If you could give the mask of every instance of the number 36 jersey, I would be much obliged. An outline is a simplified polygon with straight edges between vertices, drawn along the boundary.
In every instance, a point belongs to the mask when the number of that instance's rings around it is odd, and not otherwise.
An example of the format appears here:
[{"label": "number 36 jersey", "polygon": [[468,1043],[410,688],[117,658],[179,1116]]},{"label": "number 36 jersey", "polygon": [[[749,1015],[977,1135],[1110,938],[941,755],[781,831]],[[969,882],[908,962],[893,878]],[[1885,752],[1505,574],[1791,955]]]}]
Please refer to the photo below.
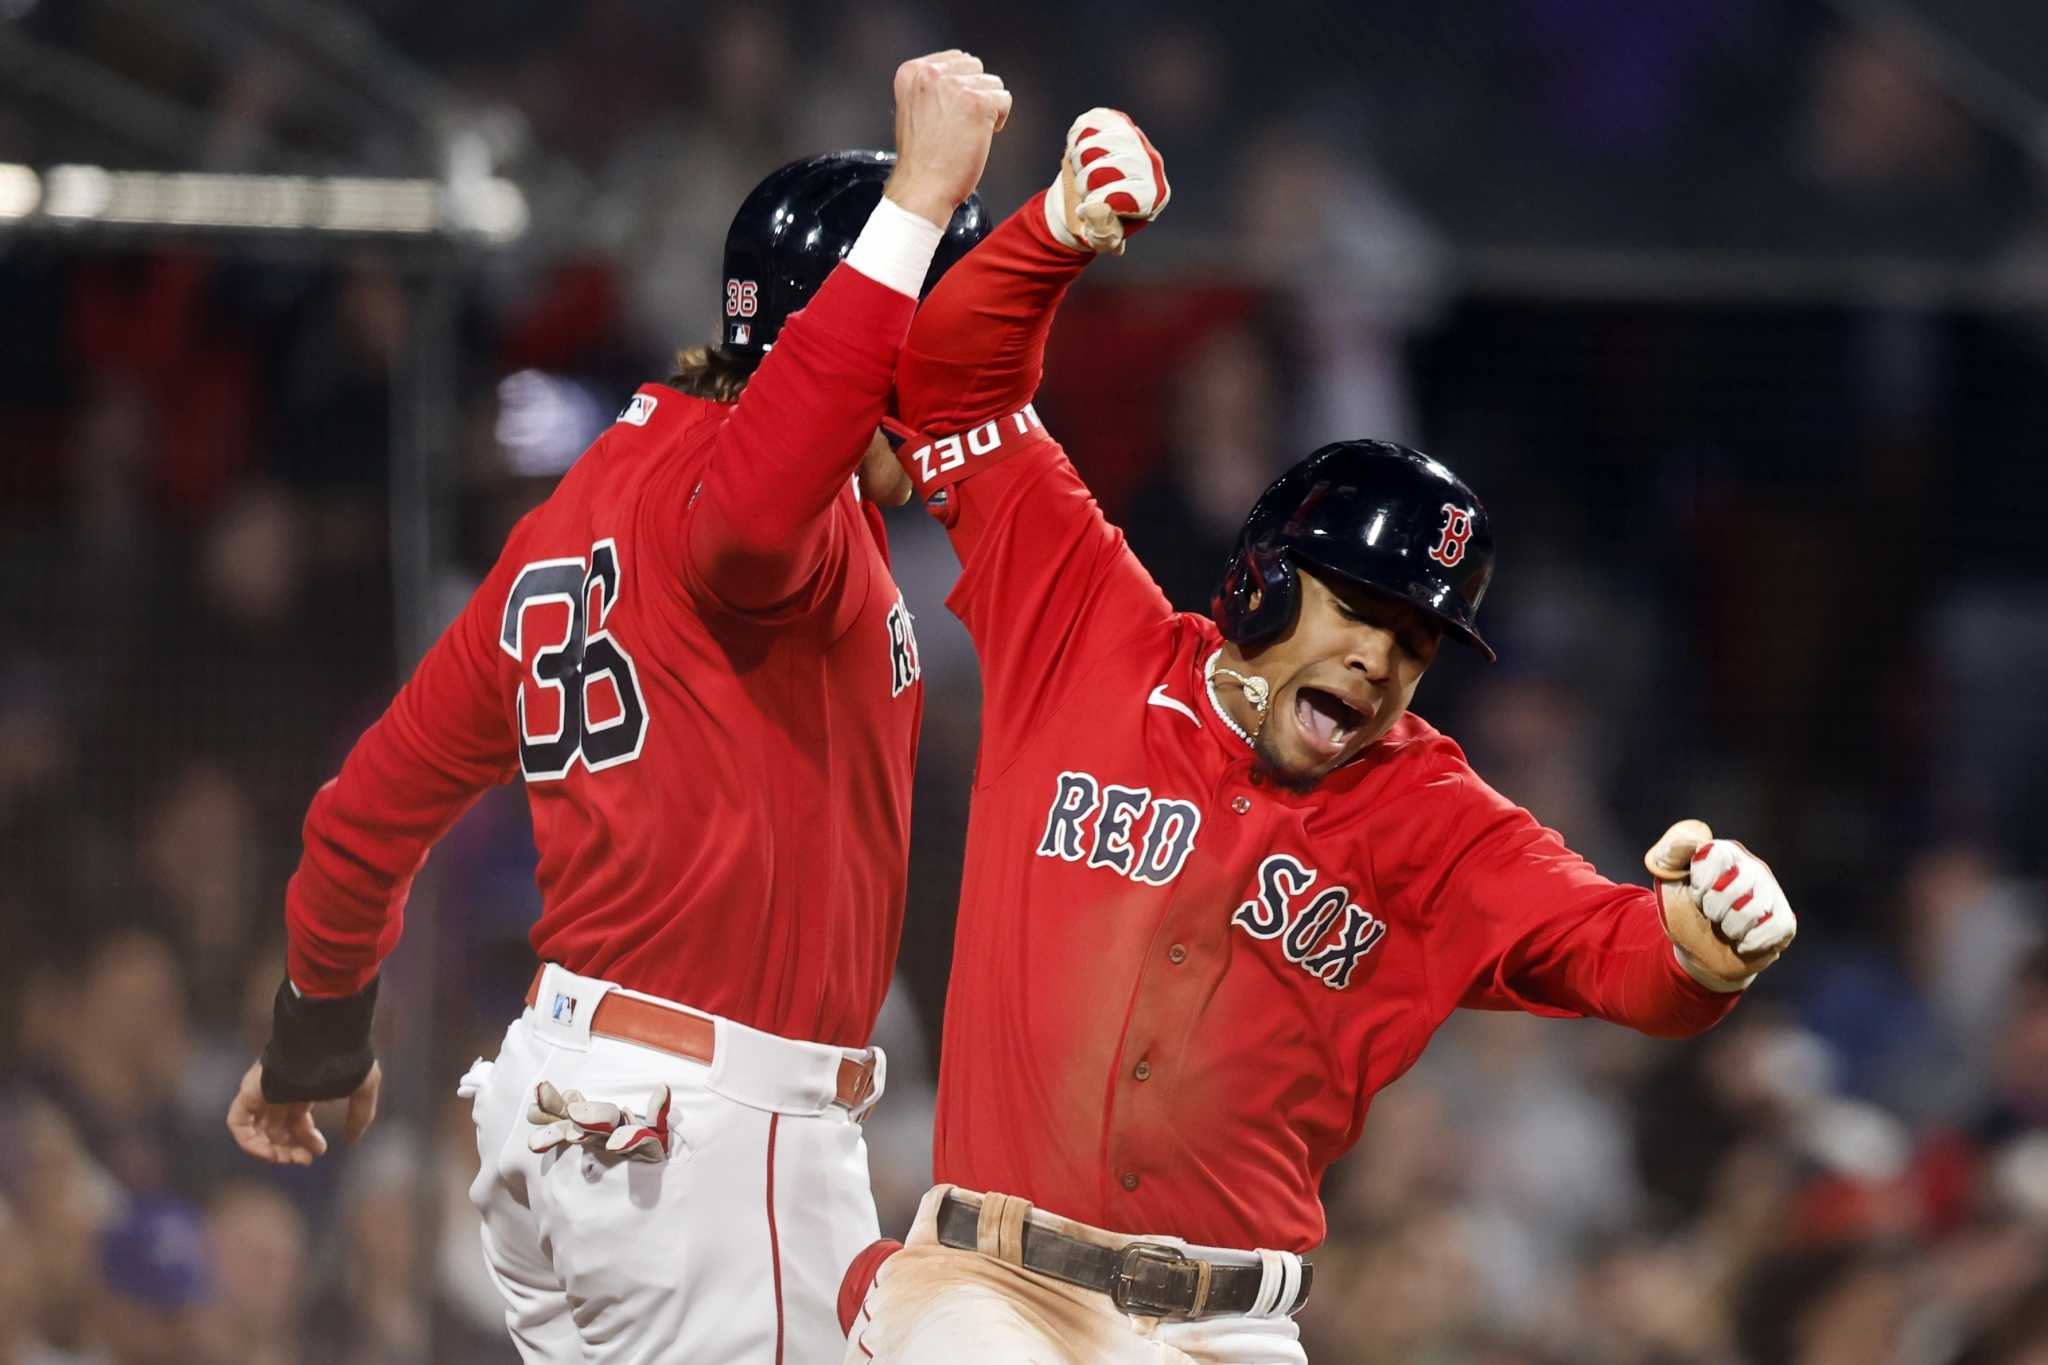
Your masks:
[{"label": "number 36 jersey", "polygon": [[880,514],[859,500],[850,477],[879,417],[913,301],[843,267],[791,323],[737,405],[720,405],[648,384],[511,536],[493,571],[308,811],[304,857],[287,893],[291,980],[325,996],[359,990],[397,939],[407,889],[428,848],[488,785],[523,775],[531,803],[543,911],[530,936],[539,958],[785,1035],[848,1046],[865,1045],[895,961],[905,887],[910,790],[923,693],[909,615],[889,571]]}]

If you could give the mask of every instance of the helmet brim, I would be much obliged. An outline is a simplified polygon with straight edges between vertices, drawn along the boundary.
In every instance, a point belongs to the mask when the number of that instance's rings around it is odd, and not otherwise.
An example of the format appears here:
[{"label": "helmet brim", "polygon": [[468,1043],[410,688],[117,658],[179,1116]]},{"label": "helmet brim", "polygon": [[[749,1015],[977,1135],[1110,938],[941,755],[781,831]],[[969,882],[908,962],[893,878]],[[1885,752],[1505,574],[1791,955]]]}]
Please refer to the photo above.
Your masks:
[{"label": "helmet brim", "polygon": [[1498,662],[1497,652],[1471,625],[1468,606],[1447,582],[1423,576],[1409,575],[1400,589],[1389,585],[1400,580],[1385,567],[1375,569],[1377,577],[1367,578],[1357,572],[1303,551],[1298,545],[1286,549],[1302,566],[1373,594],[1417,608],[1438,625],[1444,634],[1479,652],[1490,663]]}]

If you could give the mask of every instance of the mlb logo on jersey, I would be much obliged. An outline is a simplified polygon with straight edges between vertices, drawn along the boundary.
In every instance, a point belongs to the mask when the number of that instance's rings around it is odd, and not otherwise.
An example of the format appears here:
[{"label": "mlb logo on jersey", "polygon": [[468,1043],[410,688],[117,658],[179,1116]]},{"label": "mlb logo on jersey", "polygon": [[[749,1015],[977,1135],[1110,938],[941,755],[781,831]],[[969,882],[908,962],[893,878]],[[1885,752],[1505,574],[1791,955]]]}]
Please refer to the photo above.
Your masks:
[{"label": "mlb logo on jersey", "polygon": [[576,998],[565,993],[556,993],[553,998],[551,1016],[554,1021],[565,1025],[573,1025],[577,1004]]},{"label": "mlb logo on jersey", "polygon": [[654,397],[644,394],[635,394],[629,401],[616,420],[639,426],[645,426],[658,405],[658,400]]}]

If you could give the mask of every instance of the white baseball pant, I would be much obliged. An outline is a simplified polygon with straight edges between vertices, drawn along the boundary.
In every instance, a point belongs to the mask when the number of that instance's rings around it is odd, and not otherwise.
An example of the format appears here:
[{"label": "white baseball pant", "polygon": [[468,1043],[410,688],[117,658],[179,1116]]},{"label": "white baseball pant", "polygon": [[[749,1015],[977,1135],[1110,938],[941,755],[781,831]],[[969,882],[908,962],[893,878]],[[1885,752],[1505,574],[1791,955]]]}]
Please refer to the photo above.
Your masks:
[{"label": "white baseball pant", "polygon": [[[951,1185],[928,1191],[903,1248],[881,1263],[849,1332],[842,1365],[1084,1365],[1307,1365],[1296,1322],[1282,1311],[1188,1322],[1125,1314],[1103,1293],[1070,1285],[981,1253],[940,1245],[937,1236],[938,1207]],[[1259,1253],[1191,1246],[1171,1236],[1132,1237],[1059,1219],[1060,1230],[1112,1247],[1139,1241],[1182,1247],[1184,1253],[1220,1262],[1260,1265]],[[1270,1252],[1265,1263],[1270,1275],[1284,1273]]]},{"label": "white baseball pant", "polygon": [[[482,1166],[469,1194],[480,1211],[485,1262],[505,1301],[507,1326],[526,1365],[669,1365],[682,1362],[789,1365],[837,1359],[845,1348],[835,1302],[846,1265],[879,1234],[861,1126],[833,1097],[839,1059],[867,1054],[781,1038],[716,1018],[715,1061],[709,1066],[588,1031],[599,999],[616,986],[549,966],[531,1007],[508,1028],[496,1062],[479,1060],[463,1079],[461,1093],[472,1097]],[[664,1162],[636,1161],[573,1144],[541,1155],[530,1149],[528,1107],[541,1080],[643,1113],[655,1086],[671,1087],[670,1154]],[[874,1095],[879,1098],[885,1076],[877,1056]]]}]

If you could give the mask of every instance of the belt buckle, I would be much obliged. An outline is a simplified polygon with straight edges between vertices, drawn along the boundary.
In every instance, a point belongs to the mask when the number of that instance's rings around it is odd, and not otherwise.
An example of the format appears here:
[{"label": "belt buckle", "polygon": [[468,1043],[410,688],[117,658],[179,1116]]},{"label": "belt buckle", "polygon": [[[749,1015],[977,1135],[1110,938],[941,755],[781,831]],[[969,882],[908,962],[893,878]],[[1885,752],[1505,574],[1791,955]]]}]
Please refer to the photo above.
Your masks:
[{"label": "belt buckle", "polygon": [[1123,1249],[1119,1267],[1108,1292],[1118,1311],[1144,1316],[1162,1316],[1191,1313],[1201,1264],[1167,1245],[1134,1241]]},{"label": "belt buckle", "polygon": [[855,1093],[847,1104],[849,1110],[857,1114],[864,1110],[873,1096],[875,1089],[875,1076],[873,1067],[871,1063],[855,1063],[857,1067]]}]

